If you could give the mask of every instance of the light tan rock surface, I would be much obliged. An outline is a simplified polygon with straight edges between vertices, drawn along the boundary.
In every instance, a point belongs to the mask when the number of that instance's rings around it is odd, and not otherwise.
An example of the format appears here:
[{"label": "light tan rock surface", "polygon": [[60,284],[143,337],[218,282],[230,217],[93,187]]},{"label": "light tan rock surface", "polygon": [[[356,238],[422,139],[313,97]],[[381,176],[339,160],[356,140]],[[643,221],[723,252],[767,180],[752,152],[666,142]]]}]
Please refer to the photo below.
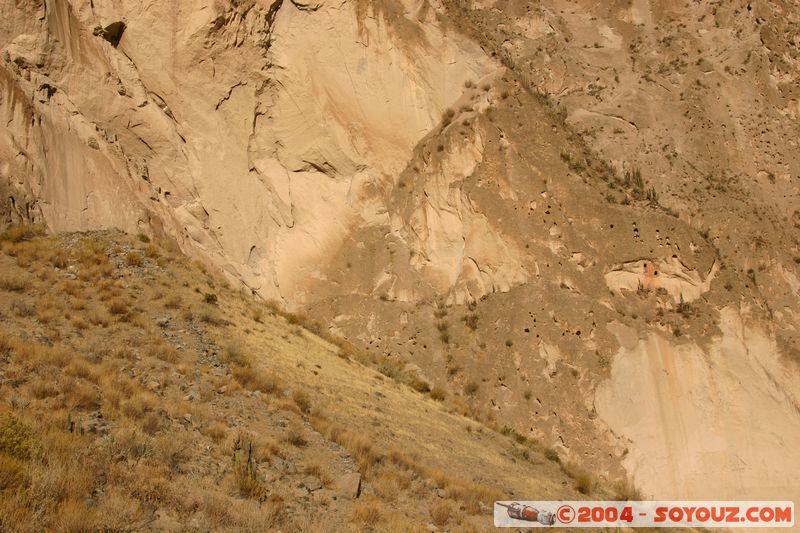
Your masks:
[{"label": "light tan rock surface", "polygon": [[[459,98],[467,80],[477,80],[499,69],[475,44],[452,32],[447,35],[423,9],[413,21],[390,25],[390,18],[369,15],[353,3],[248,2],[226,7],[218,2],[197,2],[177,8],[168,4],[57,1],[28,13],[30,29],[11,23],[3,30],[3,65],[6,165],[8,179],[38,200],[36,211],[55,231],[114,225],[130,231],[156,231],[160,226],[185,249],[215,262],[265,296],[300,304],[309,280],[323,277],[322,269],[352,231],[389,219],[377,201],[403,168],[418,140],[437,125],[445,108]],[[117,21],[126,24],[117,47],[97,35]],[[10,20],[25,19],[24,11],[5,6],[14,12]]]},{"label": "light tan rock surface", "polygon": [[675,302],[690,302],[696,300],[709,290],[712,281],[718,271],[718,266],[716,262],[712,265],[711,271],[704,277],[696,271],[687,269],[675,256],[667,260],[657,261],[643,260],[625,264],[613,269],[605,275],[606,282],[610,289],[618,292],[625,291],[652,290],[656,291],[660,289],[670,294]]},{"label": "light tan rock surface", "polygon": [[800,495],[795,475],[800,465],[795,449],[800,433],[797,409],[800,404],[800,385],[787,372],[772,340],[762,331],[745,326],[736,310],[726,309],[721,313],[722,335],[705,351],[693,344],[674,346],[657,333],[623,346],[614,360],[610,379],[598,388],[596,402],[599,415],[606,419],[622,438],[629,440],[630,450],[624,460],[625,467],[635,474],[636,484],[647,494],[667,498],[702,499],[712,495],[725,499],[741,498],[744,487],[761,498],[797,500]]},{"label": "light tan rock surface", "polygon": [[[767,480],[784,465],[788,471],[800,456],[788,447],[800,416],[787,399],[795,398],[800,356],[800,265],[798,3],[790,0],[713,3],[517,1],[182,1],[0,1],[0,184],[4,222],[43,220],[54,230],[112,227],[175,239],[184,251],[218,267],[256,294],[305,311],[374,353],[415,364],[430,383],[443,385],[469,409],[558,449],[562,456],[615,479],[630,474],[652,496],[718,498],[717,490],[750,498],[779,496]],[[749,439],[749,425],[732,421],[749,413],[758,429],[780,415],[786,425]],[[658,361],[664,353],[677,354],[674,389],[665,386]],[[674,491],[649,474],[665,465],[675,469]],[[650,416],[677,397],[669,419]],[[717,485],[701,483],[716,470],[725,470]],[[632,331],[632,346],[619,337],[620,326]],[[647,399],[630,412],[626,406],[635,395]],[[710,420],[731,421],[726,427],[703,428]]]}]

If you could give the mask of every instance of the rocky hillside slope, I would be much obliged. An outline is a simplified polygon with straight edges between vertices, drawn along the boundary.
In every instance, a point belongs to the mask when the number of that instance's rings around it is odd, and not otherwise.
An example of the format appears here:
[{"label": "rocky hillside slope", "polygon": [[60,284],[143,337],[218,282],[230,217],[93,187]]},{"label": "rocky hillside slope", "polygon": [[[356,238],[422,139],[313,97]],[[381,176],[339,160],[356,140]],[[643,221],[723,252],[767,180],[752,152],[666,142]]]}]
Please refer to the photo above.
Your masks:
[{"label": "rocky hillside slope", "polygon": [[301,309],[389,366],[409,371],[458,400],[460,411],[539,441],[612,481],[632,476],[646,495],[688,499],[800,497],[792,475],[800,466],[800,455],[792,445],[800,433],[800,314],[798,28],[796,0],[668,3],[645,0],[462,0],[384,1],[273,0],[164,2],[59,0],[0,1],[0,189],[5,223],[43,221],[54,231],[112,227],[172,240],[189,255],[223,270],[230,282],[282,308]]},{"label": "rocky hillside slope", "polygon": [[554,498],[609,494],[605,488],[572,465],[560,465],[553,451],[457,414],[443,390],[425,390],[409,376],[393,373],[336,338],[322,339],[300,325],[303,317],[282,314],[232,289],[176,252],[117,233],[96,233],[30,238],[19,230],[0,237],[0,530],[14,531],[364,531],[486,530],[492,522],[492,501],[535,494]]}]

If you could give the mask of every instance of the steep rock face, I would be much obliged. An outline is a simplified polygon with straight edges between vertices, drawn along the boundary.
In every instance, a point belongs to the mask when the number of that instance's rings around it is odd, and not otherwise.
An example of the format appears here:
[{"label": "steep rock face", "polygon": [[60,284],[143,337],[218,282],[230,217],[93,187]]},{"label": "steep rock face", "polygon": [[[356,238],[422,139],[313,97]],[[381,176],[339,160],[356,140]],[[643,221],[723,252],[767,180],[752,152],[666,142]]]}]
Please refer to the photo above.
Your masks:
[{"label": "steep rock face", "polygon": [[7,180],[24,185],[13,197],[31,193],[52,229],[61,230],[113,225],[131,231],[166,231],[188,251],[209,258],[265,297],[284,299],[292,305],[304,302],[308,280],[322,277],[321,269],[351,232],[388,218],[379,200],[383,190],[392,186],[418,140],[437,125],[446,107],[459,97],[467,80],[482,78],[496,69],[477,46],[454,34],[447,36],[425,9],[412,9],[408,15],[383,12],[360,3],[250,2],[228,6],[211,2],[181,4],[54,1],[27,12],[4,5],[12,23],[5,30],[3,75],[6,161],[25,160],[4,171]]},{"label": "steep rock face", "polygon": [[[798,355],[800,347],[800,323],[782,310],[787,299],[799,296],[787,286],[782,271],[792,266],[799,249],[797,234],[800,223],[800,160],[797,156],[800,56],[796,47],[800,22],[797,0],[678,4],[644,0],[607,2],[548,0],[535,2],[500,0],[468,3],[445,2],[449,16],[464,20],[472,36],[485,45],[531,89],[547,96],[596,154],[621,172],[641,170],[641,189],[654,192],[659,201],[709,238],[728,264],[739,272],[757,279],[758,293],[772,312],[781,312],[779,333],[782,349]],[[626,201],[615,190],[608,191],[618,201]]]},{"label": "steep rock face", "polygon": [[[619,354],[611,359],[612,384],[626,400],[597,411],[616,434],[624,434],[647,450],[623,462],[652,493],[670,493],[666,486],[643,480],[666,463],[657,457],[690,458],[677,468],[681,494],[708,495],[709,488],[695,481],[712,463],[731,474],[720,476],[735,486],[749,486],[763,494],[773,494],[769,477],[758,474],[758,464],[773,472],[797,461],[790,451],[770,466],[769,450],[780,450],[790,441],[797,415],[792,385],[798,378],[796,364],[800,346],[796,279],[800,206],[797,106],[798,71],[797,34],[800,23],[797,2],[662,3],[645,0],[606,2],[544,0],[537,2],[502,1],[444,2],[449,17],[462,21],[465,32],[481,43],[566,122],[589,152],[564,151],[561,156],[573,171],[587,175],[587,167],[616,169],[600,188],[609,203],[635,204],[638,197],[654,199],[713,248],[716,259],[701,266],[685,264],[685,258],[697,252],[698,240],[678,238],[660,222],[614,220],[617,226],[631,230],[626,236],[613,235],[618,250],[573,248],[582,277],[592,275],[585,267],[595,260],[604,265],[604,284],[629,304],[638,298],[658,306],[654,319],[639,305],[624,309],[619,300],[605,301],[618,314],[646,322],[634,328],[642,339],[658,334],[664,349],[650,343],[636,353],[647,359],[638,366]],[[627,379],[657,368],[661,352],[685,353],[686,336],[700,346],[676,379],[694,380],[699,374],[709,389],[725,391],[707,401],[681,387],[667,395],[673,401],[674,419],[686,424],[689,445],[675,446],[669,438],[655,446],[656,407],[667,402],[664,394],[618,378],[628,368]],[[736,416],[726,402],[770,410],[758,398],[776,382],[782,411],[791,423],[774,431],[764,426],[758,433],[759,447],[744,443],[746,430],[730,422],[728,429],[705,432],[702,425],[713,419],[729,421]],[[739,373],[756,357],[767,360],[748,386],[736,387],[718,366],[729,359]],[[745,321],[744,330],[760,332],[776,346],[759,343],[757,334],[732,336],[730,324]],[[732,443],[710,452],[696,443],[708,436]],[[644,408],[625,415],[632,398],[645,398]],[[651,291],[670,297],[671,304],[652,302]],[[712,370],[696,359],[700,354],[715,361]],[[571,212],[591,217],[589,204]],[[572,291],[577,285],[572,278],[559,281]],[[700,325],[697,304],[709,320]],[[598,229],[584,229],[584,235],[597,234]],[[630,385],[638,390],[633,394],[623,393]],[[609,355],[628,353],[616,347]],[[729,393],[738,399],[720,399]],[[682,319],[673,322],[672,311]]]},{"label": "steep rock face", "polygon": [[[13,205],[21,205],[19,198],[33,197],[36,203],[23,213],[29,218],[44,217],[53,229],[61,230],[95,226],[117,226],[130,230],[147,223],[151,209],[144,199],[157,195],[148,181],[146,167],[136,154],[142,149],[126,148],[121,139],[139,138],[125,114],[133,112],[154,121],[162,120],[162,113],[153,106],[148,107],[144,89],[126,68],[131,66],[101,38],[87,38],[92,35],[81,24],[67,2],[39,4],[26,25],[16,25],[4,30],[5,37],[0,75],[3,86],[3,138],[5,186],[12,188]],[[179,143],[179,136],[171,136],[155,146],[167,156]],[[26,29],[32,33],[8,34],[12,29]],[[119,71],[127,75],[121,78],[111,73]],[[160,212],[167,217],[166,208]]]},{"label": "steep rock face", "polygon": [[[412,362],[430,382],[444,384],[468,411],[495,419],[610,478],[631,475],[652,496],[705,497],[697,476],[723,468],[722,480],[756,498],[774,495],[754,464],[774,472],[797,463],[797,453],[787,448],[799,416],[795,408],[799,323],[797,101],[796,2],[738,2],[679,6],[645,0],[604,2],[495,0],[469,2],[185,1],[0,1],[0,187],[3,221],[44,220],[55,230],[114,227],[173,238],[187,253],[214,264],[255,293],[303,309],[382,358]],[[749,442],[739,422],[746,404],[767,421],[775,408],[788,423]],[[648,482],[649,474],[667,465],[675,470],[675,484]],[[735,381],[752,372],[752,388],[736,388]],[[735,444],[708,448],[704,438]],[[667,404],[675,411],[663,419],[656,416]]]},{"label": "steep rock face", "polygon": [[800,436],[800,421],[797,416],[800,394],[797,380],[787,374],[773,341],[762,331],[744,326],[737,311],[727,308],[721,314],[722,335],[705,351],[693,344],[674,345],[655,333],[642,340],[631,330],[617,324],[613,326],[622,346],[614,361],[610,380],[598,387],[596,404],[599,412],[632,446],[624,461],[629,471],[634,472],[637,485],[647,493],[667,498],[687,497],[701,499],[713,493],[723,499],[740,497],[743,486],[765,498],[796,498],[800,495],[794,474],[800,466],[793,444]]}]

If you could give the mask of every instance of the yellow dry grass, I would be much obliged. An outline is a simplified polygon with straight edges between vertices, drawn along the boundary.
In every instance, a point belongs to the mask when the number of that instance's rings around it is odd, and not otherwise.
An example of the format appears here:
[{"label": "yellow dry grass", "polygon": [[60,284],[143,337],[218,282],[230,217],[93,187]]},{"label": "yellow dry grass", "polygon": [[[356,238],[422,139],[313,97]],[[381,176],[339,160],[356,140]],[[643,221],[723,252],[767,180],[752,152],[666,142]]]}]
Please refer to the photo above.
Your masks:
[{"label": "yellow dry grass", "polygon": [[[579,496],[558,464],[531,450],[528,461],[519,461],[521,444],[493,430],[467,431],[480,425],[456,413],[448,399],[433,393],[387,361],[373,362],[343,340],[326,336],[324,328],[299,315],[289,315],[228,288],[203,266],[191,263],[167,248],[116,233],[43,237],[19,231],[1,244],[0,279],[0,291],[14,298],[0,327],[0,369],[6,381],[0,391],[0,412],[0,529],[77,531],[115,528],[121,519],[135,529],[184,528],[194,519],[210,529],[271,530],[314,530],[307,513],[297,506],[298,483],[309,476],[321,481],[320,496],[304,500],[339,530],[422,531],[427,523],[468,531],[489,528],[493,500],[506,497],[506,490],[543,499]],[[337,489],[336,480],[355,466],[363,477],[361,498],[331,498]],[[28,276],[45,262],[54,271],[52,280]]]}]

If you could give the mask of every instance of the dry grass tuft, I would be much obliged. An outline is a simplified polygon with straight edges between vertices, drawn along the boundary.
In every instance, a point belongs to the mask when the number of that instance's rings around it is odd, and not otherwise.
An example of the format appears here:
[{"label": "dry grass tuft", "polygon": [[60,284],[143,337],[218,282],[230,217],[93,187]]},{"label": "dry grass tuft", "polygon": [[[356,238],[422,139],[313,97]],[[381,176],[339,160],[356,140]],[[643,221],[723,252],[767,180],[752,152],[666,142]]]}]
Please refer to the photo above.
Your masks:
[{"label": "dry grass tuft", "polygon": [[2,289],[11,292],[24,292],[28,284],[25,278],[19,275],[5,275],[0,277],[0,289]]},{"label": "dry grass tuft", "polygon": [[437,401],[443,401],[446,397],[446,392],[443,387],[436,385],[438,386],[434,386],[430,393],[431,398]]},{"label": "dry grass tuft", "polygon": [[45,225],[37,224],[35,225],[20,225],[11,227],[1,232],[0,233],[0,241],[6,241],[14,243],[18,243],[30,240],[44,235],[46,231]]},{"label": "dry grass tuft", "polygon": [[454,513],[453,506],[449,501],[443,500],[436,500],[429,507],[429,511],[433,524],[440,528],[442,528],[448,524]]},{"label": "dry grass tuft", "polygon": [[95,530],[98,526],[96,511],[88,506],[84,503],[71,499],[62,502],[58,509],[54,521],[57,530],[66,533],[82,533]]},{"label": "dry grass tuft", "polygon": [[427,393],[431,391],[431,388],[429,383],[415,375],[412,375],[408,383],[410,387],[418,392],[423,393]]},{"label": "dry grass tuft", "polygon": [[128,303],[120,298],[115,298],[107,304],[107,308],[110,314],[118,316],[125,315],[129,313]]},{"label": "dry grass tuft", "polygon": [[373,488],[377,496],[388,503],[394,502],[400,495],[404,493],[408,494],[410,488],[413,482],[413,474],[407,471],[399,470],[389,467],[382,467],[376,471],[371,482]]},{"label": "dry grass tuft", "polygon": [[383,455],[374,449],[370,440],[362,435],[347,431],[333,431],[329,437],[350,451],[355,459],[358,463],[362,471],[366,473],[381,462]]},{"label": "dry grass tuft", "polygon": [[370,528],[374,528],[384,521],[386,513],[382,502],[374,498],[368,497],[362,497],[353,507],[350,518],[352,522]]},{"label": "dry grass tuft", "polygon": [[109,315],[105,312],[96,309],[86,313],[85,317],[91,325],[106,328],[108,327],[111,321]]},{"label": "dry grass tuft", "polygon": [[146,353],[151,357],[158,359],[165,362],[174,364],[181,359],[181,353],[177,348],[163,341],[159,341],[149,346]]},{"label": "dry grass tuft", "polygon": [[303,472],[306,474],[311,475],[316,477],[322,481],[323,485],[329,485],[332,481],[331,477],[327,470],[318,462],[314,461],[306,464],[303,468]]},{"label": "dry grass tuft", "polygon": [[309,395],[304,391],[300,389],[295,389],[292,394],[292,399],[302,413],[307,414],[311,411],[311,401]]},{"label": "dry grass tuft", "polygon": [[173,294],[168,297],[165,301],[164,306],[169,309],[179,309],[182,304],[182,297],[178,294]]},{"label": "dry grass tuft", "polygon": [[615,484],[614,489],[614,499],[621,501],[641,501],[644,499],[642,493],[638,490],[630,479],[625,479]]},{"label": "dry grass tuft", "polygon": [[10,347],[12,354],[12,360],[18,364],[29,370],[40,369],[48,367],[64,368],[72,359],[76,357],[74,353],[62,347],[57,348],[49,346],[32,341],[28,341],[20,339],[10,340]]},{"label": "dry grass tuft", "polygon": [[239,366],[232,368],[232,373],[235,379],[245,388],[254,391],[258,391],[267,394],[275,394],[282,390],[282,385],[280,380],[276,375],[258,371],[252,367],[248,366]]},{"label": "dry grass tuft", "polygon": [[594,482],[589,474],[575,464],[570,462],[571,463],[564,463],[561,467],[563,472],[575,480],[575,489],[579,491],[582,494],[587,495],[591,493],[594,488]]},{"label": "dry grass tuft", "polygon": [[128,252],[125,256],[125,263],[129,266],[134,267],[138,267],[142,266],[143,262],[142,255],[137,252]]},{"label": "dry grass tuft", "polygon": [[70,296],[74,298],[79,296],[83,294],[84,290],[84,286],[80,282],[72,280],[67,280],[62,284],[62,288],[63,292]]},{"label": "dry grass tuft", "polygon": [[226,437],[228,433],[228,429],[226,425],[221,422],[217,421],[207,426],[202,430],[203,434],[207,436],[213,440],[217,444],[223,441]]},{"label": "dry grass tuft", "polygon": [[0,453],[0,494],[4,491],[20,488],[24,485],[26,480],[25,469],[25,464],[17,458]]},{"label": "dry grass tuft", "polygon": [[70,384],[66,392],[67,402],[71,409],[76,410],[90,410],[99,407],[99,396],[96,387],[89,383],[83,382],[75,382]]},{"label": "dry grass tuft", "polygon": [[293,428],[288,431],[286,438],[286,441],[296,447],[303,447],[309,443],[303,433],[302,429],[298,428]]},{"label": "dry grass tuft", "polygon": [[469,381],[471,382],[466,383],[463,388],[463,392],[465,396],[475,396],[475,395],[479,389],[478,383],[473,381]]}]

